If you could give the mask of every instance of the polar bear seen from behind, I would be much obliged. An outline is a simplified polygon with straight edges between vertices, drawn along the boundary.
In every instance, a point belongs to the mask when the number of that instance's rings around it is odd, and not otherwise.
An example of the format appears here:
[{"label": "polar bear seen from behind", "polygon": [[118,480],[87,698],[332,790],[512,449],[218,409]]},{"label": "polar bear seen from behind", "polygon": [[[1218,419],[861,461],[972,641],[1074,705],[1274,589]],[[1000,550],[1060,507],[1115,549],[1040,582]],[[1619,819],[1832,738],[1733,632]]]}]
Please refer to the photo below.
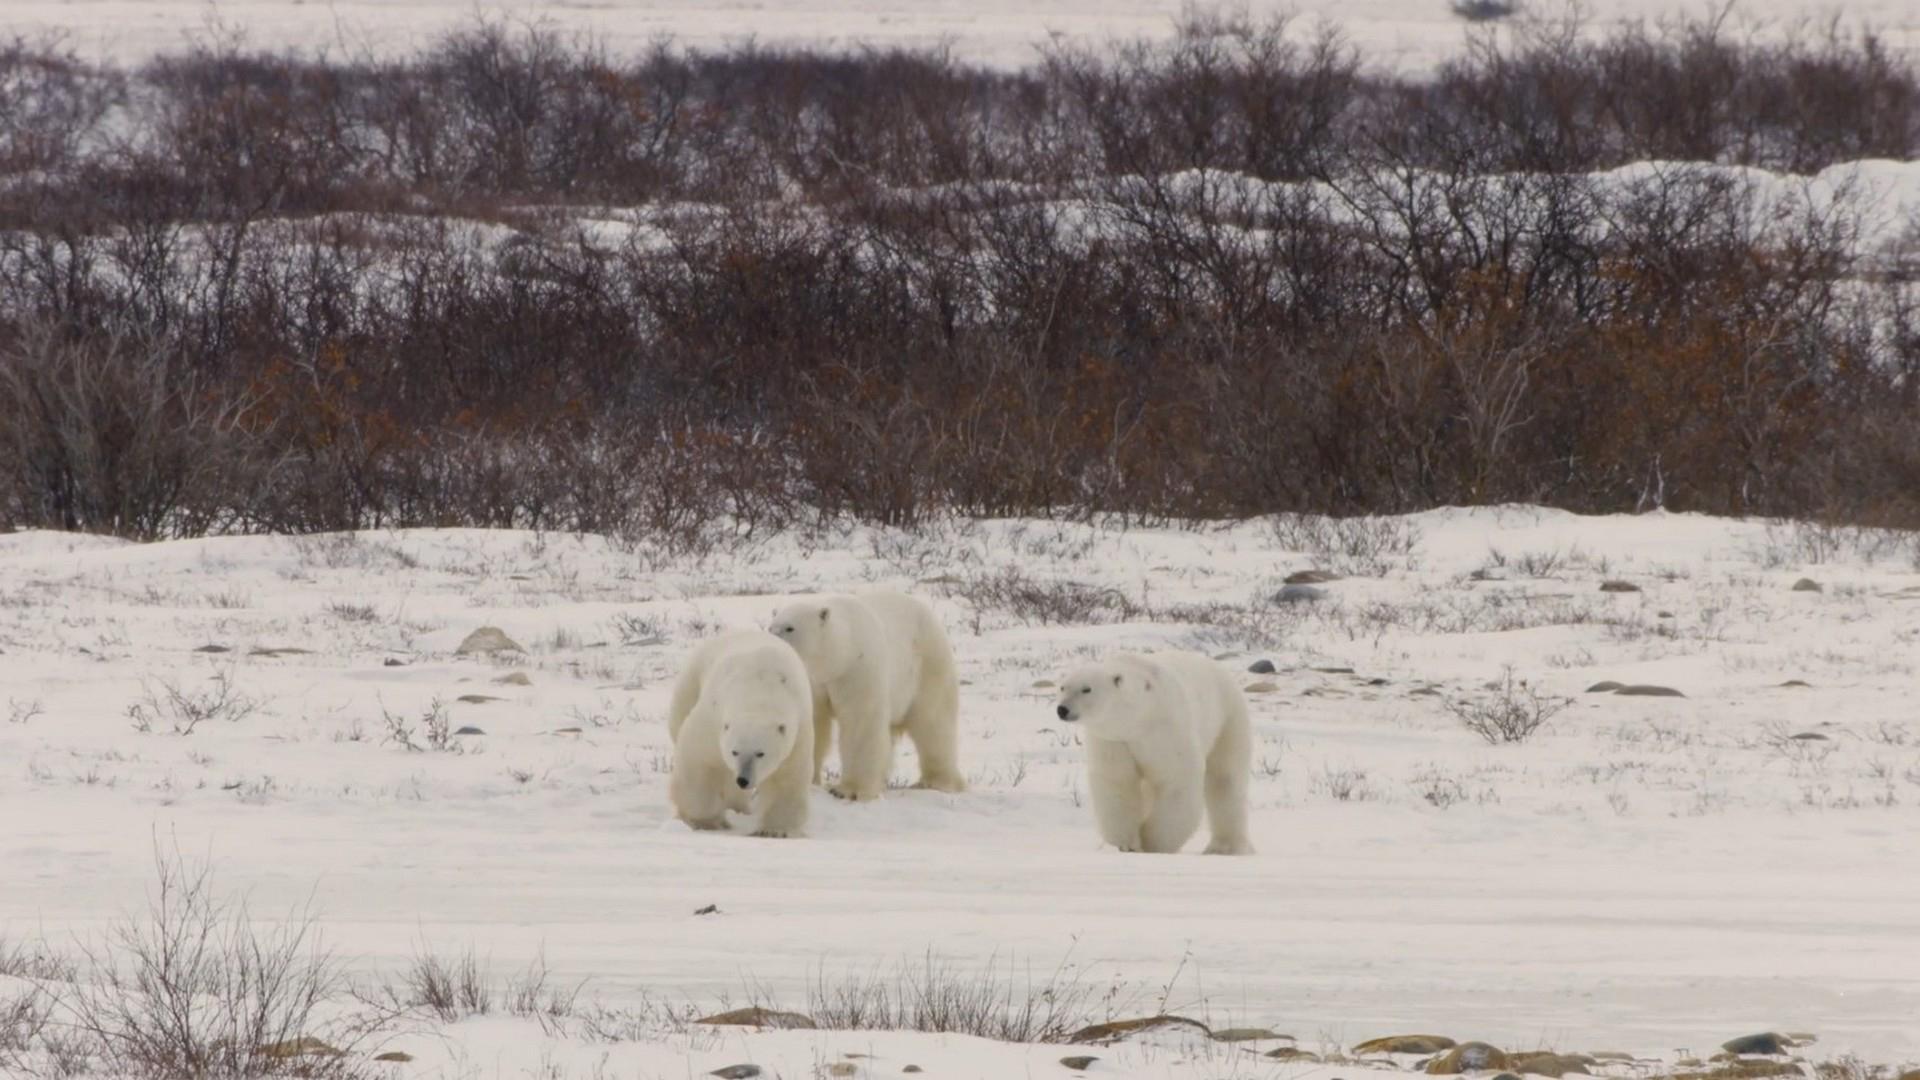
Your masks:
[{"label": "polar bear seen from behind", "polygon": [[726,811],[761,814],[756,836],[792,837],[801,835],[807,820],[813,752],[812,691],[804,664],[788,644],[760,629],[726,631],[699,645],[690,656],[676,684],[669,709],[669,732],[675,752],[668,792],[677,817],[695,829],[727,829]]},{"label": "polar bear seen from behind", "polygon": [[831,793],[855,801],[878,798],[887,783],[896,738],[903,733],[913,742],[920,764],[919,787],[958,793],[967,787],[957,765],[958,681],[951,646],[937,615],[923,602],[897,591],[876,590],[853,595],[826,595],[791,604],[776,615],[771,629],[799,654],[814,684],[814,781],[819,781],[836,723],[841,776]]},{"label": "polar bear seen from behind", "polygon": [[1122,851],[1176,853],[1198,828],[1204,807],[1211,833],[1208,854],[1250,854],[1254,851],[1247,834],[1247,793],[1251,770],[1251,731],[1246,701],[1230,674],[1203,654],[1167,650],[1149,654],[1122,654],[1076,669],[1063,680],[1055,715],[1085,727],[1092,803],[1102,837]]}]

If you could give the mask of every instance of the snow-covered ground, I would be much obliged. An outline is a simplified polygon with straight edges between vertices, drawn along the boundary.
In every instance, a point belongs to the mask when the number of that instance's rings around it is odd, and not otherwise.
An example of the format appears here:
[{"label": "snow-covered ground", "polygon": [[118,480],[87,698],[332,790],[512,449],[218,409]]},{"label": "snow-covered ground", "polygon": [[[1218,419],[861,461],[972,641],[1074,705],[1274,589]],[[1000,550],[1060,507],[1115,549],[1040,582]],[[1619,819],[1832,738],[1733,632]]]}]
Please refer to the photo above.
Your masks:
[{"label": "snow-covered ground", "polygon": [[[481,13],[595,35],[617,50],[640,49],[662,37],[709,49],[751,40],[771,45],[948,47],[964,59],[1011,67],[1033,62],[1042,43],[1060,38],[1087,43],[1167,36],[1186,4],[1181,0],[570,0],[64,0],[5,0],[6,29],[32,33],[57,30],[88,55],[134,61],[183,47],[196,35],[239,30],[257,47],[387,54],[418,48]],[[1306,25],[1326,22],[1338,27],[1371,66],[1411,73],[1424,71],[1463,48],[1470,26],[1453,14],[1445,0],[1249,0],[1215,7],[1261,16],[1290,11]],[[1920,9],[1905,0],[1857,0],[1842,7],[1812,0],[1755,0],[1732,7],[1727,26],[1736,34],[1764,42],[1816,31],[1837,14],[1847,27],[1875,27],[1892,49],[1910,53],[1920,46]],[[1677,14],[1705,18],[1716,5],[1677,5],[1661,0],[1590,0],[1581,6],[1595,30],[1633,20],[1653,25]],[[1528,8],[1549,17],[1565,13],[1561,3],[1534,3]]]},{"label": "snow-covered ground", "polygon": [[[960,969],[1054,973],[1116,991],[1116,1012],[1184,1011],[1217,1024],[1269,1026],[1315,1051],[1417,1029],[1520,1048],[1704,1056],[1730,1037],[1765,1030],[1817,1033],[1813,1054],[1920,1060],[1920,548],[1911,537],[1663,514],[1593,518],[1519,507],[1417,514],[1343,537],[1261,521],[1224,529],[1100,528],[1042,522],[949,522],[916,535],[858,529],[694,557],[621,549],[599,538],[460,530],[133,543],[39,531],[0,537],[0,939],[88,940],[142,902],[157,844],[212,861],[219,883],[269,912],[311,899],[328,941],[356,971],[397,972],[421,949],[478,952],[504,974],[536,958],[602,1003],[804,1001],[807,985],[938,957]],[[688,831],[667,812],[664,706],[679,657],[716,627],[760,624],[791,596],[875,584],[903,586],[936,603],[962,665],[966,795],[898,790],[876,804],[844,805],[816,791],[810,838],[785,842]],[[1052,678],[1087,655],[1160,646],[1198,647],[1238,670],[1268,659],[1277,672],[1245,675],[1256,723],[1252,858],[1129,856],[1100,848],[1089,816],[1078,737],[1052,719]],[[405,1075],[525,1076],[553,1062],[580,1076],[613,1053],[613,1075],[689,1075],[740,1060],[787,1061],[793,1077],[850,1050],[959,1075],[1051,1075],[1062,1051],[924,1035],[683,1032],[606,1048],[519,1020],[489,1017],[417,1039]],[[1569,703],[1527,742],[1494,746],[1469,733],[1447,706],[1488,701],[1509,668],[1533,690]],[[1205,1053],[1143,1046],[1091,1051],[1138,1075],[1325,1075],[1210,1043]],[[1317,603],[1271,603],[1286,574],[1315,567],[1342,572]],[[524,652],[456,657],[471,630],[500,626]],[[1586,693],[1599,680],[1668,686],[1684,698]],[[434,713],[483,730],[429,746]],[[181,735],[186,712],[213,705],[224,680],[227,706]]]}]

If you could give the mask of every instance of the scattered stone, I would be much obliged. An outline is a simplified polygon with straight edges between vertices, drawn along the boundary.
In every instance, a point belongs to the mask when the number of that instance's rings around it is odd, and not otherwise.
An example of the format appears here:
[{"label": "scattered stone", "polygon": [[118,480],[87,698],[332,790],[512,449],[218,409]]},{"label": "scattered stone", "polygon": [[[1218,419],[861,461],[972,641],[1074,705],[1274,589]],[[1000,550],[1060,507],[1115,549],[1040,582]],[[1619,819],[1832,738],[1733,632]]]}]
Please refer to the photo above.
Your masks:
[{"label": "scattered stone", "polygon": [[1795,679],[1789,679],[1778,685],[1782,688],[1810,688],[1811,684],[1803,680]]},{"label": "scattered stone", "polygon": [[1053,680],[1047,679],[1041,679],[1032,682],[1032,688],[1037,689],[1046,689],[1058,686]]},{"label": "scattered stone", "polygon": [[249,651],[249,656],[256,657],[275,658],[284,656],[303,655],[311,654],[312,650],[296,647],[255,647]]},{"label": "scattered stone", "polygon": [[1452,1049],[1458,1044],[1449,1037],[1433,1035],[1416,1034],[1376,1038],[1353,1046],[1354,1054],[1383,1053],[1434,1054]]},{"label": "scattered stone", "polygon": [[1315,667],[1308,669],[1314,672],[1328,674],[1353,674],[1355,670],[1351,667],[1339,666],[1328,666],[1326,667]]},{"label": "scattered stone", "polygon": [[455,650],[456,655],[490,654],[500,652],[525,652],[524,648],[508,636],[499,627],[483,626],[470,633]]},{"label": "scattered stone", "polygon": [[1589,1074],[1589,1060],[1575,1055],[1562,1055],[1549,1052],[1539,1052],[1513,1056],[1509,1062],[1519,1073],[1557,1078],[1572,1074]]},{"label": "scattered stone", "polygon": [[1268,693],[1278,690],[1277,684],[1271,681],[1261,680],[1248,685],[1243,689],[1248,693]]},{"label": "scattered stone", "polygon": [[383,665],[387,667],[398,667],[407,665],[407,661],[389,657],[383,661]]},{"label": "scattered stone", "polygon": [[214,654],[224,654],[232,651],[230,647],[216,644],[208,644],[195,648],[193,651],[197,653]]},{"label": "scattered stone", "polygon": [[902,1067],[902,1073],[920,1073],[924,1071],[919,1065],[910,1063]]},{"label": "scattered stone", "polygon": [[1390,685],[1390,680],[1383,677],[1376,677],[1366,680],[1366,685],[1376,687]]},{"label": "scattered stone", "polygon": [[1497,568],[1480,568],[1469,572],[1469,579],[1477,581],[1499,581],[1507,579],[1505,572]]},{"label": "scattered stone", "polygon": [[1657,617],[1664,619],[1670,619],[1675,618],[1675,614],[1672,611],[1662,611],[1657,612]]},{"label": "scattered stone", "polygon": [[466,694],[459,696],[456,700],[461,703],[472,704],[483,704],[500,701],[505,699],[496,696],[481,694]]},{"label": "scattered stone", "polygon": [[1274,595],[1273,602],[1284,604],[1317,602],[1326,598],[1327,594],[1325,590],[1311,585],[1301,584],[1286,585]]},{"label": "scattered stone", "polygon": [[1588,1055],[1598,1061],[1615,1062],[1629,1062],[1639,1060],[1633,1055],[1628,1053],[1615,1051],[1595,1051]]},{"label": "scattered stone", "polygon": [[1313,569],[1308,569],[1291,573],[1283,579],[1283,584],[1290,585],[1318,585],[1340,580],[1342,576],[1327,570]]},{"label": "scattered stone", "polygon": [[1095,1056],[1089,1055],[1074,1055],[1061,1058],[1060,1063],[1070,1069],[1083,1072],[1099,1059]]},{"label": "scattered stone", "polygon": [[404,1063],[413,1061],[413,1056],[403,1051],[388,1051],[375,1056],[374,1061]]},{"label": "scattered stone", "polygon": [[1506,1069],[1508,1062],[1506,1053],[1484,1042],[1470,1041],[1456,1046],[1437,1057],[1427,1064],[1425,1071],[1431,1075],[1455,1075],[1463,1073]]},{"label": "scattered stone", "polygon": [[693,915],[700,916],[719,913],[719,909],[716,904],[709,904],[694,911]]},{"label": "scattered stone", "polygon": [[528,674],[522,671],[516,671],[493,679],[494,684],[517,686],[531,686],[531,680]]},{"label": "scattered stone", "polygon": [[1677,697],[1684,698],[1686,695],[1676,689],[1657,685],[1640,684],[1623,686],[1613,692],[1618,696],[1669,697]]},{"label": "scattered stone", "polygon": [[1276,1039],[1286,1039],[1291,1040],[1292,1036],[1282,1035],[1265,1028],[1230,1028],[1214,1031],[1212,1037],[1215,1041],[1226,1042],[1237,1042]]},{"label": "scattered stone", "polygon": [[1809,578],[1802,577],[1792,585],[1791,591],[1809,592],[1822,592],[1823,588],[1819,583]]},{"label": "scattered stone", "polygon": [[1272,661],[1267,659],[1258,660],[1248,667],[1248,672],[1254,674],[1272,674],[1276,673],[1276,668]]},{"label": "scattered stone", "polygon": [[856,1075],[859,1067],[849,1062],[837,1062],[828,1066],[827,1074],[836,1077],[850,1077]]},{"label": "scattered stone", "polygon": [[578,735],[583,733],[583,728],[576,726],[568,726],[553,730],[554,735]]},{"label": "scattered stone", "polygon": [[748,1080],[761,1075],[762,1071],[760,1066],[753,1064],[737,1064],[710,1071],[709,1075],[725,1080]]},{"label": "scattered stone", "polygon": [[1311,1052],[1301,1050],[1296,1047],[1287,1046],[1278,1048],[1265,1052],[1263,1056],[1271,1059],[1299,1061],[1304,1062],[1318,1062],[1322,1060],[1318,1055]]},{"label": "scattered stone", "polygon": [[1603,680],[1587,688],[1586,693],[1613,692],[1622,689],[1625,684],[1612,680]]},{"label": "scattered stone", "polygon": [[1110,1042],[1126,1036],[1169,1027],[1185,1027],[1193,1029],[1204,1035],[1211,1036],[1211,1029],[1204,1024],[1188,1018],[1165,1014],[1096,1024],[1081,1029],[1068,1036],[1067,1042],[1078,1043]]},{"label": "scattered stone", "polygon": [[773,1010],[758,1006],[753,1006],[725,1012],[696,1020],[693,1023],[720,1026],[749,1026],[790,1029],[812,1029],[817,1026],[812,1019],[802,1014]]},{"label": "scattered stone", "polygon": [[1827,735],[1815,732],[1802,732],[1790,736],[1791,739],[1797,741],[1830,741]]},{"label": "scattered stone", "polygon": [[460,736],[485,735],[484,730],[476,726],[470,725],[466,725],[454,730],[453,735]]},{"label": "scattered stone", "polygon": [[1627,581],[1615,580],[1606,580],[1601,583],[1600,591],[1610,593],[1629,593],[1642,591],[1640,586]]},{"label": "scattered stone", "polygon": [[1752,1054],[1767,1055],[1782,1055],[1793,1045],[1791,1040],[1779,1033],[1767,1032],[1732,1039],[1722,1044],[1722,1049],[1731,1054],[1740,1055]]},{"label": "scattered stone", "polygon": [[1510,1072],[1503,1072],[1496,1075],[1492,1080],[1523,1080],[1520,1076]]},{"label": "scattered stone", "polygon": [[343,1056],[343,1052],[316,1038],[309,1036],[301,1036],[293,1039],[275,1042],[258,1047],[258,1053],[270,1059],[282,1060],[310,1056],[325,1056],[336,1057]]}]

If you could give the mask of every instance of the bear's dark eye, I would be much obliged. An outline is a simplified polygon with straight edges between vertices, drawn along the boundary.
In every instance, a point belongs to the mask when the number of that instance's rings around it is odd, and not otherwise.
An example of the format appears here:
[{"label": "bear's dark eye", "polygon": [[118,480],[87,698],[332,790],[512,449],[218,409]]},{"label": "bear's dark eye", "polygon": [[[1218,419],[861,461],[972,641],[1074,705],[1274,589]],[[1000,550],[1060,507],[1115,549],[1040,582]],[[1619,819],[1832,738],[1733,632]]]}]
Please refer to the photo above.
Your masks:
[{"label": "bear's dark eye", "polygon": [[787,726],[783,724],[777,726],[777,733],[783,735],[787,732]]},{"label": "bear's dark eye", "polygon": [[764,751],[760,752],[756,752],[754,756],[757,759],[765,757],[765,752]]},{"label": "bear's dark eye", "polygon": [[1091,687],[1082,687],[1079,693],[1086,694],[1091,692]]}]

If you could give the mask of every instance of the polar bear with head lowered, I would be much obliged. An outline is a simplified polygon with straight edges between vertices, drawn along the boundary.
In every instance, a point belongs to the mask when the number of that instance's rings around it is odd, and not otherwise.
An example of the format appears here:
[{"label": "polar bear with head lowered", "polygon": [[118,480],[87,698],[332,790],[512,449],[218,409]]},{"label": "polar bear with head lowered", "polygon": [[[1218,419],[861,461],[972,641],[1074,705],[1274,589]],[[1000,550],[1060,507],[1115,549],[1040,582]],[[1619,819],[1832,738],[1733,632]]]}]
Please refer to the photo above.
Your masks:
[{"label": "polar bear with head lowered", "polygon": [[727,829],[726,811],[760,814],[757,836],[799,837],[807,821],[813,757],[813,695],[806,669],[793,649],[772,634],[757,629],[728,631],[706,641],[693,651],[674,689],[669,711],[669,733],[675,747],[669,794],[677,817],[695,829]]},{"label": "polar bear with head lowered", "polygon": [[919,787],[959,793],[966,786],[957,764],[958,680],[950,644],[936,614],[923,602],[893,590],[876,590],[853,595],[827,595],[795,603],[777,613],[772,632],[792,646],[804,663],[814,686],[814,781],[819,781],[836,723],[842,777],[830,790],[838,797],[856,800],[876,799],[884,789],[891,768],[894,740],[903,733],[913,741],[921,765]]},{"label": "polar bear with head lowered", "polygon": [[1055,715],[1086,728],[1091,799],[1102,838],[1124,852],[1176,853],[1198,828],[1204,807],[1211,830],[1208,854],[1252,854],[1247,831],[1247,793],[1251,769],[1251,731],[1246,701],[1231,675],[1207,657],[1191,652],[1170,651],[1147,654],[1122,654],[1076,669],[1063,680]]}]

